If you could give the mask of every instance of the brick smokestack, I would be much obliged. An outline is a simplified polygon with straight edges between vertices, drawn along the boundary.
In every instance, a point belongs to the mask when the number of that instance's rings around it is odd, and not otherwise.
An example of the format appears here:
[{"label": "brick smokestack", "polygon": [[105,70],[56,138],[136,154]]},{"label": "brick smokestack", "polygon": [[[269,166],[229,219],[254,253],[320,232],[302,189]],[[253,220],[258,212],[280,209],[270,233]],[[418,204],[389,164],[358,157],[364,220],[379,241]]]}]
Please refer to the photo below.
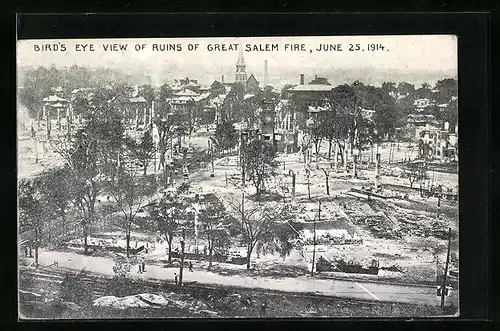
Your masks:
[{"label": "brick smokestack", "polygon": [[300,74],[300,85],[304,85],[304,74]]},{"label": "brick smokestack", "polygon": [[221,80],[222,80],[222,84],[224,84],[224,75],[222,75]]},{"label": "brick smokestack", "polygon": [[268,84],[268,62],[266,59],[264,62],[264,86],[267,86]]}]

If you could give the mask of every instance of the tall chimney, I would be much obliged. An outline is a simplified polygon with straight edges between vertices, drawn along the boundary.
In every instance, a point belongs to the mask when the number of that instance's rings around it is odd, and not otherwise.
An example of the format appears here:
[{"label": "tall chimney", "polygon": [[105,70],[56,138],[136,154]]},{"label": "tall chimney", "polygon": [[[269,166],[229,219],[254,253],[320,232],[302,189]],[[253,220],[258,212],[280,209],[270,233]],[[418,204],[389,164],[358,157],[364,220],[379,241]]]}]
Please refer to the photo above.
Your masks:
[{"label": "tall chimney", "polygon": [[267,86],[268,84],[268,62],[266,59],[264,62],[264,86]]},{"label": "tall chimney", "polygon": [[224,75],[222,75],[222,84],[224,84]]},{"label": "tall chimney", "polygon": [[300,74],[300,85],[304,85],[304,74]]}]

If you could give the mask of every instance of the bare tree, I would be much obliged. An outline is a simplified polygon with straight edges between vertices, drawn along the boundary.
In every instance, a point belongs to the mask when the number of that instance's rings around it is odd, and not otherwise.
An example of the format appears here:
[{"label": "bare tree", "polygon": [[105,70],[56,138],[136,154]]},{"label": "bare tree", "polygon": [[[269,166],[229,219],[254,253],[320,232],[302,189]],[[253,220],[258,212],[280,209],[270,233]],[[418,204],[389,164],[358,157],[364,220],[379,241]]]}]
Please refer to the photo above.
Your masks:
[{"label": "bare tree", "polygon": [[283,207],[284,208],[282,204],[259,204],[251,202],[245,203],[244,199],[241,201],[232,201],[228,202],[228,212],[234,217],[241,222],[243,238],[243,242],[247,250],[247,270],[250,269],[251,262],[250,261],[252,252],[258,243],[267,238],[269,238],[269,234],[273,231],[276,221],[281,216],[279,216]]}]

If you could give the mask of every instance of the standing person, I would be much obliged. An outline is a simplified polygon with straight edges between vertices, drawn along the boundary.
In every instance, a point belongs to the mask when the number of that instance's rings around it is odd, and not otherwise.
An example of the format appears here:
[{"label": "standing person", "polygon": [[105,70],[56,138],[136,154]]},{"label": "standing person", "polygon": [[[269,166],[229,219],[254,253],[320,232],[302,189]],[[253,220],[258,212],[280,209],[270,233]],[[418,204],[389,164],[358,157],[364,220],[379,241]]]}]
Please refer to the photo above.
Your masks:
[{"label": "standing person", "polygon": [[192,272],[193,272],[193,266],[192,262],[189,262],[189,271]]},{"label": "standing person", "polygon": [[174,273],[174,280],[176,285],[178,285],[178,277],[177,273]]},{"label": "standing person", "polygon": [[139,271],[138,269],[138,273],[142,273],[142,265],[140,262],[138,265]]},{"label": "standing person", "polygon": [[145,272],[145,260],[146,259],[142,258],[142,271]]}]

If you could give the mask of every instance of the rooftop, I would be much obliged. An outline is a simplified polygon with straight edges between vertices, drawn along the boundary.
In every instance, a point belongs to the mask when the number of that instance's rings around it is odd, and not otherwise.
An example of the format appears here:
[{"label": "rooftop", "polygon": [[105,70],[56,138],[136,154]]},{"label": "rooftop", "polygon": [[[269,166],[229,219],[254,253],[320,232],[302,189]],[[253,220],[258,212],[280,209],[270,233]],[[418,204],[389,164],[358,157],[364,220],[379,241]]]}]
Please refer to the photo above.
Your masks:
[{"label": "rooftop", "polygon": [[331,91],[334,87],[330,85],[316,84],[308,84],[306,85],[297,85],[294,87],[289,89],[289,91],[293,91],[304,92],[313,91],[326,92]]}]

